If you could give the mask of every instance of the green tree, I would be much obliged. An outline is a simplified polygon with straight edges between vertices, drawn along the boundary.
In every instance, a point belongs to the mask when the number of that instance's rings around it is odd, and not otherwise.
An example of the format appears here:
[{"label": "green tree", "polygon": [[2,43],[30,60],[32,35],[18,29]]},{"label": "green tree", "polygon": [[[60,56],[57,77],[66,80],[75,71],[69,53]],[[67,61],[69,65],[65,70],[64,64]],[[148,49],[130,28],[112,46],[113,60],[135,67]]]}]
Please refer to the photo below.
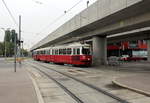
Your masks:
[{"label": "green tree", "polygon": [[11,34],[10,30],[6,30],[5,33],[4,42],[11,42]]},{"label": "green tree", "polygon": [[0,42],[0,56],[4,56],[4,43],[2,42]]},{"label": "green tree", "polygon": [[28,55],[28,51],[24,49],[21,49],[21,54],[22,52],[23,56],[27,57]]},{"label": "green tree", "polygon": [[11,34],[10,30],[6,30],[5,33],[4,41],[5,51],[7,57],[10,56],[10,50],[11,52],[10,47],[11,38]]},{"label": "green tree", "polygon": [[11,30],[6,30],[5,32],[4,43],[5,53],[6,51],[6,56],[13,56],[14,54],[14,46],[15,40],[15,36],[17,36],[16,32],[14,31],[16,30],[13,30],[9,31]]},{"label": "green tree", "polygon": [[14,31],[16,30],[12,30],[11,33],[11,42],[14,43],[15,43],[15,35],[17,40],[18,40],[18,36],[16,32]]},{"label": "green tree", "polygon": [[7,57],[11,56],[11,42],[5,42],[5,46],[6,54]]},{"label": "green tree", "polygon": [[11,33],[11,40],[13,44],[15,41],[15,34],[16,36],[15,30],[12,30]]},{"label": "green tree", "polygon": [[14,54],[15,42],[15,35],[17,40],[17,32],[16,34],[15,30],[11,30],[11,36],[10,49],[10,53],[12,57]]}]

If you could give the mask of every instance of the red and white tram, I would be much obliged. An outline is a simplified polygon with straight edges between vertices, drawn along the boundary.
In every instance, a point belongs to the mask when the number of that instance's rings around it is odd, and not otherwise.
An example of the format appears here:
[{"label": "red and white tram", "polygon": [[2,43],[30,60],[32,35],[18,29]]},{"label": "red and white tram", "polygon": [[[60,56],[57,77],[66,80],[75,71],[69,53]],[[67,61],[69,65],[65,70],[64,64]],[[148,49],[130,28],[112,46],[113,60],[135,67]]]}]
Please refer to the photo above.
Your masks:
[{"label": "red and white tram", "polygon": [[34,60],[49,62],[52,62],[62,64],[66,64],[79,65],[90,66],[92,64],[91,47],[91,46],[87,44],[83,44],[77,43],[75,44],[71,44],[59,46],[43,48],[39,49],[33,51],[33,56]]}]

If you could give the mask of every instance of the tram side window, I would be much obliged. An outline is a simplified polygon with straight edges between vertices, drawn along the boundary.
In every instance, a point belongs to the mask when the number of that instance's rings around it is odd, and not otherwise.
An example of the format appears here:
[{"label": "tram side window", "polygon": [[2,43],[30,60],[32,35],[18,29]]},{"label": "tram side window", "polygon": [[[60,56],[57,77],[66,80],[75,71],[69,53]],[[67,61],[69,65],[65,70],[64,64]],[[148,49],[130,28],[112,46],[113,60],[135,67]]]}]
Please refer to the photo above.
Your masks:
[{"label": "tram side window", "polygon": [[67,50],[67,54],[70,55],[72,51],[71,52],[71,48],[68,48]]},{"label": "tram side window", "polygon": [[61,55],[63,55],[63,49],[61,49]]},{"label": "tram side window", "polygon": [[56,53],[58,56],[59,54],[59,50],[57,48]]},{"label": "tram side window", "polygon": [[53,50],[53,55],[55,55],[55,50]]},{"label": "tram side window", "polygon": [[51,55],[51,50],[49,50],[49,55]]},{"label": "tram side window", "polygon": [[46,50],[46,54],[49,55],[50,51],[49,53],[49,50]]},{"label": "tram side window", "polygon": [[56,50],[54,50],[54,55],[56,55]]},{"label": "tram side window", "polygon": [[63,54],[63,50],[61,49],[59,49],[59,55],[62,55]]},{"label": "tram side window", "polygon": [[63,55],[63,49],[61,49],[61,55]]},{"label": "tram side window", "polygon": [[66,53],[66,49],[63,49],[63,55],[67,54]]},{"label": "tram side window", "polygon": [[59,49],[59,55],[61,55],[61,49]]},{"label": "tram side window", "polygon": [[57,50],[55,50],[55,55],[57,55]]},{"label": "tram side window", "polygon": [[57,55],[57,50],[55,50],[55,55]]},{"label": "tram side window", "polygon": [[64,53],[66,56],[67,53],[67,49],[64,49]]},{"label": "tram side window", "polygon": [[54,50],[52,50],[52,55],[54,55]]},{"label": "tram side window", "polygon": [[73,51],[73,55],[76,55],[76,49],[74,47]]},{"label": "tram side window", "polygon": [[81,54],[80,53],[80,49],[78,47],[77,51],[77,55]]}]

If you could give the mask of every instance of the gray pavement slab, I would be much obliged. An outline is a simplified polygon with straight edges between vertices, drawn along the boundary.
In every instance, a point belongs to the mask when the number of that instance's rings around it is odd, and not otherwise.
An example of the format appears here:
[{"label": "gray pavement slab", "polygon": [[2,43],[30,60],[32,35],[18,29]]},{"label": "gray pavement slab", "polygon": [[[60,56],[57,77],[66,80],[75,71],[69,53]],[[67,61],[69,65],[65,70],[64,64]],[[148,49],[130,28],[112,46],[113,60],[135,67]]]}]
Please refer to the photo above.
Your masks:
[{"label": "gray pavement slab", "polygon": [[69,97],[71,96],[66,95],[63,95],[59,96],[52,96],[46,97],[44,98],[45,102],[46,103],[78,103],[76,101],[71,98]]},{"label": "gray pavement slab", "polygon": [[38,83],[40,89],[41,88],[49,88],[53,87],[57,87],[59,86],[55,83]]},{"label": "gray pavement slab", "polygon": [[150,98],[148,97],[144,97],[142,98],[138,98],[131,100],[129,100],[129,102],[134,103],[150,103]]},{"label": "gray pavement slab", "polygon": [[50,96],[56,96],[65,95],[67,93],[63,92],[65,91],[58,87],[53,87],[51,88],[44,88],[40,89],[40,90],[42,94],[42,96],[47,96],[45,97]]},{"label": "gray pavement slab", "polygon": [[116,100],[111,98],[112,97],[106,96],[106,95],[95,92],[90,92],[92,93],[88,93],[76,94],[76,96],[77,96],[83,101],[86,103],[121,103],[117,101]]},{"label": "gray pavement slab", "polygon": [[124,98],[126,100],[130,100],[132,96],[132,99],[142,98],[146,96],[143,95],[135,92],[132,92],[126,89],[122,89],[124,90],[113,90],[109,92],[115,95],[117,95],[121,98]]},{"label": "gray pavement slab", "polygon": [[113,82],[118,85],[132,90],[145,94],[150,96],[150,79],[149,81],[150,75],[145,73],[146,74],[133,75],[135,76],[122,77],[115,79]]},{"label": "gray pavement slab", "polygon": [[1,60],[0,63],[0,103],[38,103],[36,93],[33,86],[32,82],[29,77],[29,76],[26,71],[24,67],[22,66],[21,68],[17,68],[17,72],[13,72],[13,64],[11,63],[6,62],[8,61]]}]

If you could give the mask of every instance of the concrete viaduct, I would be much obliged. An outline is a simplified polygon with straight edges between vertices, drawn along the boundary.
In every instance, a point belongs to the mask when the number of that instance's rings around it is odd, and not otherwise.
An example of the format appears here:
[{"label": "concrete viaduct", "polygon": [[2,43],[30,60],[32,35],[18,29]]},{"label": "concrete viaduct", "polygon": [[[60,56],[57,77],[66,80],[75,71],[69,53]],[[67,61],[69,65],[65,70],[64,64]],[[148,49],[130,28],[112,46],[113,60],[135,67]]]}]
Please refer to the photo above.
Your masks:
[{"label": "concrete viaduct", "polygon": [[[125,38],[131,38],[142,39],[140,38],[150,40],[150,29],[145,29],[143,28],[148,28],[150,25],[150,0],[97,0],[96,2],[75,16],[70,20],[61,26],[38,43],[31,48],[31,50],[32,50],[43,47],[62,44],[71,42],[91,39],[92,40],[93,50],[93,63],[96,64],[106,64],[107,62],[107,42],[109,39],[113,41],[114,40],[121,40]],[[120,33],[121,35],[112,37],[114,34],[118,34]],[[150,52],[148,52],[148,57],[150,61]],[[132,31],[134,30],[136,31],[131,33],[128,31]],[[149,47],[150,49],[150,42],[148,42]],[[121,33],[123,33],[124,32],[123,36]],[[142,29],[141,31],[138,29]]]}]

